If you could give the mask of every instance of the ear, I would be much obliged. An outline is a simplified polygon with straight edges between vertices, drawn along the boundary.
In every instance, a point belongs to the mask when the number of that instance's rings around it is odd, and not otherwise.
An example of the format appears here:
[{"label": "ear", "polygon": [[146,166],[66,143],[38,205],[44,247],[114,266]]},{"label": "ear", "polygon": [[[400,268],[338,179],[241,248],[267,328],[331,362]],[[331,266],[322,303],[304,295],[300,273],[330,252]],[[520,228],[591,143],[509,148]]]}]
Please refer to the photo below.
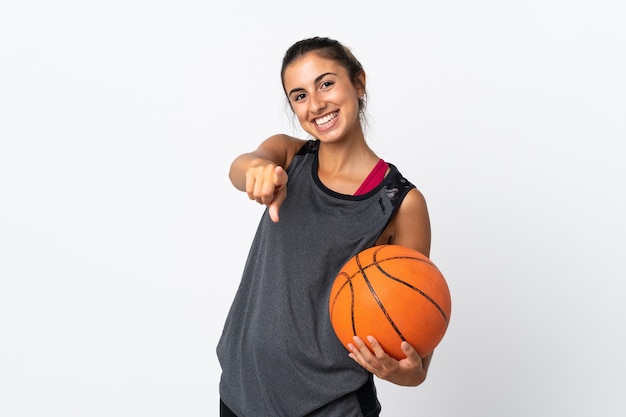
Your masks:
[{"label": "ear", "polygon": [[357,88],[357,93],[359,98],[363,97],[365,93],[366,89],[366,75],[364,70],[360,70],[362,71],[357,75],[355,84]]}]

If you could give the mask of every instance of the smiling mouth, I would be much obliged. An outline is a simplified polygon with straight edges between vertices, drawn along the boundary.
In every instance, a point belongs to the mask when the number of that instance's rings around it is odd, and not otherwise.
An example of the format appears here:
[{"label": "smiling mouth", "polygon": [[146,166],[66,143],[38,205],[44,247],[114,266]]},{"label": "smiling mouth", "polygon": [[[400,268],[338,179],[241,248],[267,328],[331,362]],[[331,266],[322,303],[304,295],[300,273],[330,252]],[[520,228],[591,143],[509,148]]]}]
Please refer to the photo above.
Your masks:
[{"label": "smiling mouth", "polygon": [[322,127],[329,124],[333,120],[337,117],[338,113],[339,112],[333,112],[325,116],[315,119],[314,120],[315,124],[319,127]]}]

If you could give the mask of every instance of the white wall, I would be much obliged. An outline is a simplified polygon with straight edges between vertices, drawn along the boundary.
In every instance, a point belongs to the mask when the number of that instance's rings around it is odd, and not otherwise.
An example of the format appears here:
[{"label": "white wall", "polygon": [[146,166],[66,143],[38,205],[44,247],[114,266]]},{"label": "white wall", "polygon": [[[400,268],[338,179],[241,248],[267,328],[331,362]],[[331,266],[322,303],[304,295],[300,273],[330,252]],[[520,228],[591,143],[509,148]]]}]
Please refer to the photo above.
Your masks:
[{"label": "white wall", "polygon": [[626,75],[624,10],[619,1],[563,1],[319,2],[240,2],[111,0],[102,2],[24,0],[0,4],[0,415],[62,417],[217,416],[219,366],[214,351],[261,209],[231,187],[226,172],[231,159],[276,131],[295,133],[280,89],[279,70],[283,51],[296,40],[313,35],[333,36],[350,46],[366,68],[369,83],[370,145],[418,185],[429,201],[433,231],[432,257],[447,277],[453,296],[452,323],[434,358],[428,380],[417,389],[378,383],[385,416],[434,416],[457,417],[622,416],[626,414],[625,298],[626,126]]}]

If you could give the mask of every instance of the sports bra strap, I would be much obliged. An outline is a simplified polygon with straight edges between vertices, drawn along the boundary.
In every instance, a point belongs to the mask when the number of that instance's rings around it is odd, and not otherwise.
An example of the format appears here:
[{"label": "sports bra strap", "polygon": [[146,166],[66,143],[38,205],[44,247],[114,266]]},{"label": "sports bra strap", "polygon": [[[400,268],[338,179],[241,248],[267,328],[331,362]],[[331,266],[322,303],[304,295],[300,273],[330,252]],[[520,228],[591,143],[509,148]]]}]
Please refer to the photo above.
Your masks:
[{"label": "sports bra strap", "polygon": [[376,165],[361,185],[354,195],[362,195],[367,193],[377,187],[383,180],[388,167],[388,165],[383,159],[379,159]]}]

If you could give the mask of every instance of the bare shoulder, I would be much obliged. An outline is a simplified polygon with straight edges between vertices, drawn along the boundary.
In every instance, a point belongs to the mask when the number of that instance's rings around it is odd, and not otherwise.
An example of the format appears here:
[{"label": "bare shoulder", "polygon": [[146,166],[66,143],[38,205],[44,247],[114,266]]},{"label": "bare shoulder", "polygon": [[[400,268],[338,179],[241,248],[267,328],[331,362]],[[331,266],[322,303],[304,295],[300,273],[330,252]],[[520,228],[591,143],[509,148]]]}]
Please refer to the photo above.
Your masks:
[{"label": "bare shoulder", "polygon": [[416,188],[412,188],[407,194],[401,204],[400,209],[402,211],[406,211],[413,212],[414,215],[420,215],[427,214],[427,205],[426,200],[423,194],[420,190]]},{"label": "bare shoulder", "polygon": [[262,141],[253,153],[257,157],[272,161],[278,165],[286,168],[291,162],[293,158],[306,141],[302,139],[297,138],[284,134],[275,134]]},{"label": "bare shoulder", "polygon": [[407,193],[394,217],[388,226],[384,233],[386,241],[381,243],[387,243],[405,246],[415,249],[427,256],[430,254],[431,234],[429,213],[425,197],[418,189],[414,188]]},{"label": "bare shoulder", "polygon": [[256,153],[268,159],[282,162],[280,165],[287,167],[295,155],[307,141],[305,140],[284,134],[275,134],[264,140],[259,146]]},{"label": "bare shoulder", "polygon": [[263,141],[260,146],[262,147],[267,146],[276,146],[278,147],[300,149],[303,144],[307,142],[306,140],[294,137],[289,135],[283,134],[274,134]]}]

